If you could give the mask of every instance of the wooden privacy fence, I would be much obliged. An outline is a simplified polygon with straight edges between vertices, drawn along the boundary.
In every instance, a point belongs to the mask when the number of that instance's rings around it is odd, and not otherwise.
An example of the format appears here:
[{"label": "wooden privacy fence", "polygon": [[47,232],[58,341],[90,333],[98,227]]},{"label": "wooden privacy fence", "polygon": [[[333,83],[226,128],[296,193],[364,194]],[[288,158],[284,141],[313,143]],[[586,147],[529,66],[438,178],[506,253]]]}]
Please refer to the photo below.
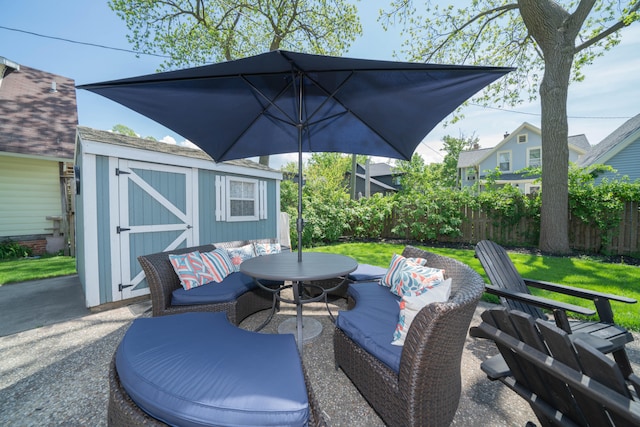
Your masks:
[{"label": "wooden privacy fence", "polygon": [[[638,202],[627,202],[618,228],[607,232],[605,240],[600,229],[575,217],[569,217],[569,236],[571,249],[594,253],[605,253],[613,255],[631,255],[636,257],[640,256],[640,208]],[[495,241],[501,244],[517,246],[536,246],[539,238],[539,226],[532,218],[522,218],[515,224],[504,224],[492,217],[486,212],[480,209],[473,209],[467,206],[461,206],[461,215],[463,221],[459,228],[461,235],[438,235],[436,240],[440,242],[461,243],[468,243],[473,244],[481,240],[487,239]],[[387,221],[381,236],[383,238],[395,238],[410,239],[414,237],[408,232],[402,235],[391,231],[403,220],[395,211]],[[604,241],[608,241],[606,245],[602,245]]]}]

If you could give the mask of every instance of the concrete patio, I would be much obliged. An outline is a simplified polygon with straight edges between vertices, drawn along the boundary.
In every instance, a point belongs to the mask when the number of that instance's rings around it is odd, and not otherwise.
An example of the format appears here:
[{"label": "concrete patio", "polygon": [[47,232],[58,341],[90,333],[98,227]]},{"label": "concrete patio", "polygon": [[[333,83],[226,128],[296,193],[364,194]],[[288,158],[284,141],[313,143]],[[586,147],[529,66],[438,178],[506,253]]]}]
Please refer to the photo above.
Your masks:
[{"label": "concrete patio", "polygon": [[[149,316],[149,301],[137,304],[87,315],[0,337],[0,425],[34,426],[51,425],[80,426],[103,426],[107,424],[108,383],[107,378],[108,365],[115,349],[130,323],[137,317]],[[305,315],[313,316],[322,322],[323,330],[320,336],[304,345],[303,359],[322,410],[331,426],[383,426],[382,422],[342,372],[334,368],[332,342],[333,326],[323,303],[315,303],[305,306]],[[463,426],[523,426],[527,421],[536,419],[527,404],[501,384],[489,382],[479,368],[480,362],[496,351],[490,343],[468,337],[465,346],[462,363],[463,394],[453,424]],[[285,318],[294,315],[293,307],[285,305],[263,332],[274,333]],[[267,313],[261,312],[244,321],[240,326],[250,330],[261,323]],[[640,354],[637,334],[636,340],[628,350],[637,373]],[[344,307],[344,300],[340,299],[329,303],[333,313]],[[481,302],[472,324],[479,322],[479,314],[491,305]],[[263,363],[257,354],[255,363]]]}]

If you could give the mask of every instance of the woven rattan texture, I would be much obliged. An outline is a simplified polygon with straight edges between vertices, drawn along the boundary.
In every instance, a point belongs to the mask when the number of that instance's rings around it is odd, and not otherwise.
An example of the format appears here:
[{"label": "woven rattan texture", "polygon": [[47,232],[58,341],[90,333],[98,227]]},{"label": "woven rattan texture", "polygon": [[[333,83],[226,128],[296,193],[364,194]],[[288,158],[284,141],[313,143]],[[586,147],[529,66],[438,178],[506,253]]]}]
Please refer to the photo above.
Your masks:
[{"label": "woven rattan texture", "polygon": [[461,357],[468,329],[477,304],[484,290],[484,283],[481,277],[469,267],[455,260],[427,252],[408,245],[403,252],[403,256],[427,258],[427,266],[445,269],[445,277],[452,277],[452,293],[448,302],[431,304],[422,309],[411,324],[401,355],[400,372],[396,373],[360,347],[337,328],[334,334],[334,350],[336,365],[341,368],[388,426],[448,426],[453,419],[459,403],[461,391]]}]

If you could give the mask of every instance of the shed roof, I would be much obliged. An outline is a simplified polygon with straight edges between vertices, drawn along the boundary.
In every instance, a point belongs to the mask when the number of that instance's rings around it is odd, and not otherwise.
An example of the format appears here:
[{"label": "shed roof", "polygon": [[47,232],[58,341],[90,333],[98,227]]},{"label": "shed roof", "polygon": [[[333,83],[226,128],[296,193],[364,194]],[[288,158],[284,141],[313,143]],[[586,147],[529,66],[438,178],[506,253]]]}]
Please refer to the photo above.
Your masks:
[{"label": "shed roof", "polygon": [[[205,152],[201,150],[188,147],[135,137],[128,136],[108,131],[100,130],[82,126],[78,126],[78,134],[83,140],[87,140],[109,144],[158,152],[214,162],[214,160]],[[246,167],[272,172],[276,170],[247,159],[241,159],[222,162],[224,164]]]},{"label": "shed roof", "polygon": [[5,75],[0,86],[0,152],[4,152],[63,160],[71,160],[74,156],[75,131],[78,121],[76,100],[75,83],[72,79],[43,71],[23,66]]}]

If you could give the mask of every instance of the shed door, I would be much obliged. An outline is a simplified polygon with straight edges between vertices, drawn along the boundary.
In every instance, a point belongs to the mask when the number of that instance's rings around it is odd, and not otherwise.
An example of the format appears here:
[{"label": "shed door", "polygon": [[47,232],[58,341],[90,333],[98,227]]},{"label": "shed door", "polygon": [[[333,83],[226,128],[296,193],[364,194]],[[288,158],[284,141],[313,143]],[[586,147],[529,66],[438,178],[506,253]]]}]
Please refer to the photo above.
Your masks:
[{"label": "shed door", "polygon": [[192,169],[119,159],[117,172],[119,189],[119,225],[116,229],[120,248],[120,274],[113,277],[120,277],[121,281],[113,288],[114,300],[131,298],[149,293],[148,286],[143,272],[137,259],[139,255],[154,253],[177,248],[193,246],[194,196],[195,192],[193,178],[194,173]]}]

